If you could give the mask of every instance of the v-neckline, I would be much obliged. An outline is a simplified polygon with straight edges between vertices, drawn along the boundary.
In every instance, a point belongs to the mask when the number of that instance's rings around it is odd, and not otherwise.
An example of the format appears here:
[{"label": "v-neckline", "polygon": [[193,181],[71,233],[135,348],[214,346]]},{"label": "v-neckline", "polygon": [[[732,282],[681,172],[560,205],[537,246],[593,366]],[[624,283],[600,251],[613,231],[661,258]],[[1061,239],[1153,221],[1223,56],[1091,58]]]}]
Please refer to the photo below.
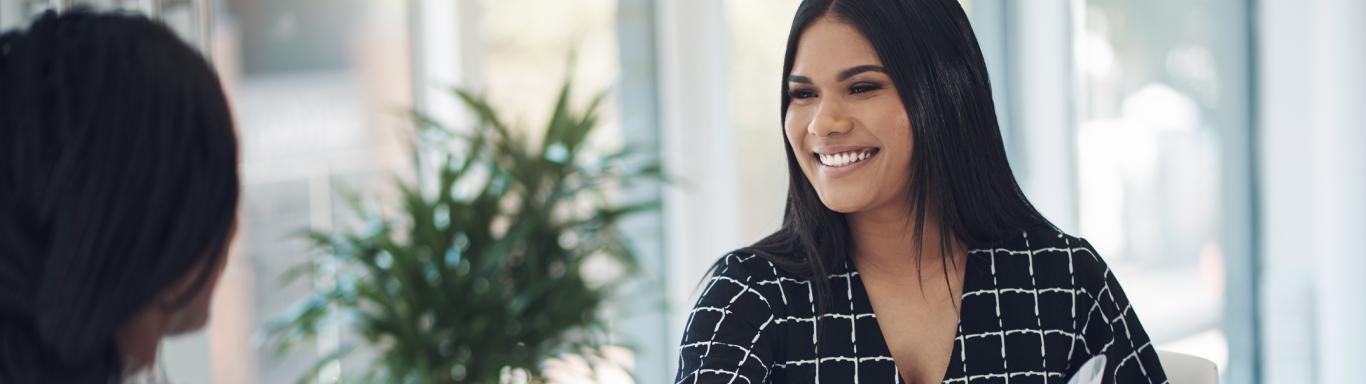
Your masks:
[{"label": "v-neckline", "polygon": [[[948,377],[954,366],[963,364],[962,358],[964,341],[962,332],[964,320],[964,314],[962,307],[963,294],[976,288],[969,285],[973,281],[970,277],[973,270],[973,255],[970,250],[965,258],[963,283],[959,294],[958,317],[949,361],[940,377],[939,382],[944,382]],[[884,333],[863,282],[862,273],[857,273],[857,282],[853,284],[855,304],[857,310],[865,310],[874,316],[873,328],[877,336],[875,347],[880,348],[874,352],[883,353],[891,359],[895,368],[897,383],[910,383],[902,375],[891,352]],[[846,261],[846,268],[851,271],[858,272],[856,265],[851,261]]]}]

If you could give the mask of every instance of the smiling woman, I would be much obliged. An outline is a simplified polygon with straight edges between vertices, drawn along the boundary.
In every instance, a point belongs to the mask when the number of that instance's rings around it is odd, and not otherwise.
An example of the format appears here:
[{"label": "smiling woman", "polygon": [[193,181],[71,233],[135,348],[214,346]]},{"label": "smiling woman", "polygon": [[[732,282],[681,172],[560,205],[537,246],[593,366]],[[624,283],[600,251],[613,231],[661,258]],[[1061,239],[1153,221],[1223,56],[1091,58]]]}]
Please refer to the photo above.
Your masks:
[{"label": "smiling woman", "polygon": [[783,226],[763,240],[720,258],[687,323],[680,353],[678,382],[982,382],[1059,382],[1077,375],[1083,366],[1096,367],[1103,382],[1165,382],[1165,375],[1148,338],[1112,272],[1084,239],[1060,233],[1024,198],[1006,160],[982,55],[962,9],[954,0],[906,0],[850,1],[808,0],[799,6],[790,32],[784,66],[782,112],[789,171],[789,189]]}]

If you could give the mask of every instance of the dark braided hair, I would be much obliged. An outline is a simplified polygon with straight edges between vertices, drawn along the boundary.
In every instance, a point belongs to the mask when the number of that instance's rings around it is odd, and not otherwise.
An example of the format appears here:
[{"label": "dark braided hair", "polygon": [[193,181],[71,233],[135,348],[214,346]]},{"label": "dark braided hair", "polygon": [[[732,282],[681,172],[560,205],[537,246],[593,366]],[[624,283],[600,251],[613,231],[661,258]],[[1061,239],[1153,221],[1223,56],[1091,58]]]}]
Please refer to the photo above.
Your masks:
[{"label": "dark braided hair", "polygon": [[[121,381],[123,371],[114,333],[133,314],[149,305],[181,306],[211,282],[211,267],[224,255],[238,203],[237,144],[226,100],[211,64],[164,25],[136,15],[76,9],[61,13],[48,11],[26,29],[0,34],[0,383],[96,383]],[[160,304],[157,295],[187,277],[194,282],[187,297]]]}]

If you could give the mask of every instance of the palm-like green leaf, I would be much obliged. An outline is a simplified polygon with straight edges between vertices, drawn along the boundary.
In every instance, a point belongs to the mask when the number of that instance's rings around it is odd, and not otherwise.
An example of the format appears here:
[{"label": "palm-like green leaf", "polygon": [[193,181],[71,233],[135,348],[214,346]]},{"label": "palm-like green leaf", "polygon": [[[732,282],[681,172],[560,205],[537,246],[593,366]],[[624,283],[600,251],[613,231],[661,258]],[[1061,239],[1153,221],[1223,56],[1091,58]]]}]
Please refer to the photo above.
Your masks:
[{"label": "palm-like green leaf", "polygon": [[[425,383],[496,382],[507,369],[521,370],[538,379],[542,362],[564,353],[593,354],[605,338],[606,324],[597,316],[620,281],[590,283],[581,275],[591,257],[606,256],[633,272],[636,268],[635,253],[616,227],[623,217],[656,208],[655,202],[615,203],[601,189],[635,182],[664,180],[659,165],[627,150],[593,157],[586,145],[606,93],[596,94],[582,111],[571,107],[572,82],[565,81],[552,110],[541,145],[531,148],[528,139],[507,125],[485,98],[460,89],[452,90],[480,122],[472,131],[459,133],[417,112],[411,115],[419,129],[415,148],[423,158],[442,160],[421,177],[435,184],[425,186],[396,180],[398,215],[385,215],[363,204],[360,195],[347,195],[346,200],[361,222],[358,228],[331,232],[308,231],[302,234],[319,255],[281,275],[284,280],[332,282],[332,288],[319,290],[270,325],[267,338],[280,354],[316,336],[324,322],[339,319],[378,355],[360,380],[367,382]],[[323,357],[311,372],[346,355],[340,352]]]}]

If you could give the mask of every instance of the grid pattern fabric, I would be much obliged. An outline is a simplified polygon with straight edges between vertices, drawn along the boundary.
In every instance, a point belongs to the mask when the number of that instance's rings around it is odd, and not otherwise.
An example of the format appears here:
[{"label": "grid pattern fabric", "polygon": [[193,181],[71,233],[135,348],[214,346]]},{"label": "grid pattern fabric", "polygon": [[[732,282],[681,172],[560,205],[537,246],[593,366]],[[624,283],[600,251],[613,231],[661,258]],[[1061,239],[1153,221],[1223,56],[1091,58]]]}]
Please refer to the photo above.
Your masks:
[{"label": "grid pattern fabric", "polygon": [[[1110,269],[1085,240],[1052,231],[1022,231],[1018,237],[985,246],[973,246],[966,265],[959,324],[943,383],[1065,383],[1088,359],[1105,355],[1104,383],[1167,383],[1166,377],[1146,333]],[[721,259],[687,320],[679,356],[676,383],[903,383],[856,270],[847,261],[843,270],[829,275],[832,298],[824,313],[817,314],[814,288],[809,280],[783,271],[763,257],[731,253]]]}]

